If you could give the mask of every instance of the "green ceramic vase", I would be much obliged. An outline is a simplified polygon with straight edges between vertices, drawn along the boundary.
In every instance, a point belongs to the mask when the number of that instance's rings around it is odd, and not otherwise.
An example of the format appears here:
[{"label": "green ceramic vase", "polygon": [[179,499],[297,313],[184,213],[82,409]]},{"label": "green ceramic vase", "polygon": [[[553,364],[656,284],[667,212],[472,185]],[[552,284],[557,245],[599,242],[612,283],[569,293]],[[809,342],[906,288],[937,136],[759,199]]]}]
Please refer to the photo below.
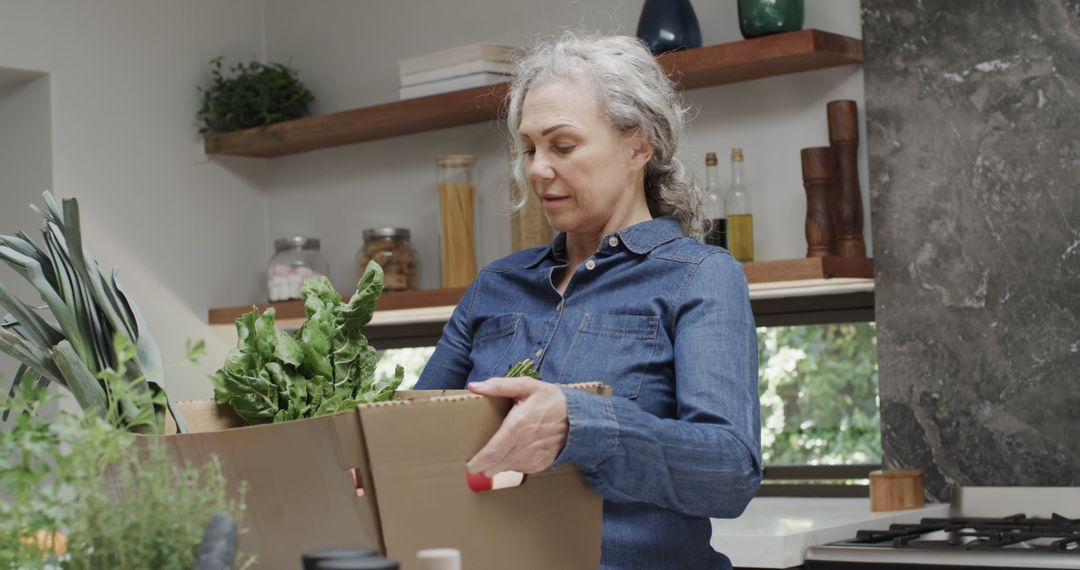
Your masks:
[{"label": "green ceramic vase", "polygon": [[738,0],[738,9],[741,33],[746,39],[773,34],[798,30],[802,28],[804,17],[804,0]]}]

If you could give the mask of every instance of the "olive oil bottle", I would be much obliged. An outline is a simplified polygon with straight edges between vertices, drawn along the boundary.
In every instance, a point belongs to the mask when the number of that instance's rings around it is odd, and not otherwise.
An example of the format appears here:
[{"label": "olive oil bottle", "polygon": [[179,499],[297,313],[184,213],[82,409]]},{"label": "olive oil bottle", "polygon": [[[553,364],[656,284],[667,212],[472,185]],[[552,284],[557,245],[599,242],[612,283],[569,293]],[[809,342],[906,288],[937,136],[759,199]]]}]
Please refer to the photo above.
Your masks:
[{"label": "olive oil bottle", "polygon": [[754,257],[753,234],[753,221],[750,197],[744,180],[743,161],[743,150],[737,147],[732,149],[731,156],[731,183],[724,201],[724,211],[726,215],[727,247],[737,260],[744,262],[752,262]]}]

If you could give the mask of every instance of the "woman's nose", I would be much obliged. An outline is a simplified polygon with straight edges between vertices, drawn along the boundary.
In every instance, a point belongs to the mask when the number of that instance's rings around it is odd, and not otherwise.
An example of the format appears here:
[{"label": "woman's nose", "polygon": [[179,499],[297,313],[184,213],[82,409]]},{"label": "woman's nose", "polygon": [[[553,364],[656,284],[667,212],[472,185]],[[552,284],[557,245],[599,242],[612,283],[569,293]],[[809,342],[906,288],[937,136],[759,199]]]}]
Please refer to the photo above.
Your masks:
[{"label": "woman's nose", "polygon": [[554,178],[554,172],[549,161],[540,151],[536,151],[528,165],[528,175],[530,180],[535,181],[546,181]]}]

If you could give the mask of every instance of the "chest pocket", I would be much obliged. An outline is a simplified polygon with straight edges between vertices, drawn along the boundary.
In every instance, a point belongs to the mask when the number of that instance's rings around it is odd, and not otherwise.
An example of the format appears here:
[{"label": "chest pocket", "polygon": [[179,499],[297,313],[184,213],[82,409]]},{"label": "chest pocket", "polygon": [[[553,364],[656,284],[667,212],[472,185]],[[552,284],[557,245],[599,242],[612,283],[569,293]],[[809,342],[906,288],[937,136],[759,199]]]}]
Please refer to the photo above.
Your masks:
[{"label": "chest pocket", "polygon": [[522,313],[513,313],[489,318],[481,323],[474,334],[470,354],[472,368],[467,381],[483,380],[493,376],[498,376],[505,372],[509,365],[505,362],[510,348],[518,334],[518,330],[521,324]]},{"label": "chest pocket", "polygon": [[638,396],[646,371],[653,362],[659,325],[659,316],[636,315],[587,314],[575,335],[572,346],[562,367],[561,383],[599,380],[611,386],[615,396],[634,398]]}]

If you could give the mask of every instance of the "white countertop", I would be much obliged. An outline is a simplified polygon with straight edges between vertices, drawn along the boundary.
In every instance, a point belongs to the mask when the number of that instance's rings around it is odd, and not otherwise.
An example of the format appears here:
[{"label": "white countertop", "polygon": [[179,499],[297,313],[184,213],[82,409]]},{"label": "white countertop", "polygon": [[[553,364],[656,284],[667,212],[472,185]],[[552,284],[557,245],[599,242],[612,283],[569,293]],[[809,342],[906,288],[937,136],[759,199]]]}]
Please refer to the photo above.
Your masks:
[{"label": "white countertop", "polygon": [[752,500],[745,512],[737,519],[712,519],[711,547],[728,556],[734,566],[752,568],[789,568],[801,565],[806,547],[851,538],[860,529],[885,529],[894,522],[906,523],[917,522],[922,518],[948,516],[950,505],[946,503],[928,505],[924,508],[889,512],[871,512],[869,498],[807,498],[759,497]]}]

